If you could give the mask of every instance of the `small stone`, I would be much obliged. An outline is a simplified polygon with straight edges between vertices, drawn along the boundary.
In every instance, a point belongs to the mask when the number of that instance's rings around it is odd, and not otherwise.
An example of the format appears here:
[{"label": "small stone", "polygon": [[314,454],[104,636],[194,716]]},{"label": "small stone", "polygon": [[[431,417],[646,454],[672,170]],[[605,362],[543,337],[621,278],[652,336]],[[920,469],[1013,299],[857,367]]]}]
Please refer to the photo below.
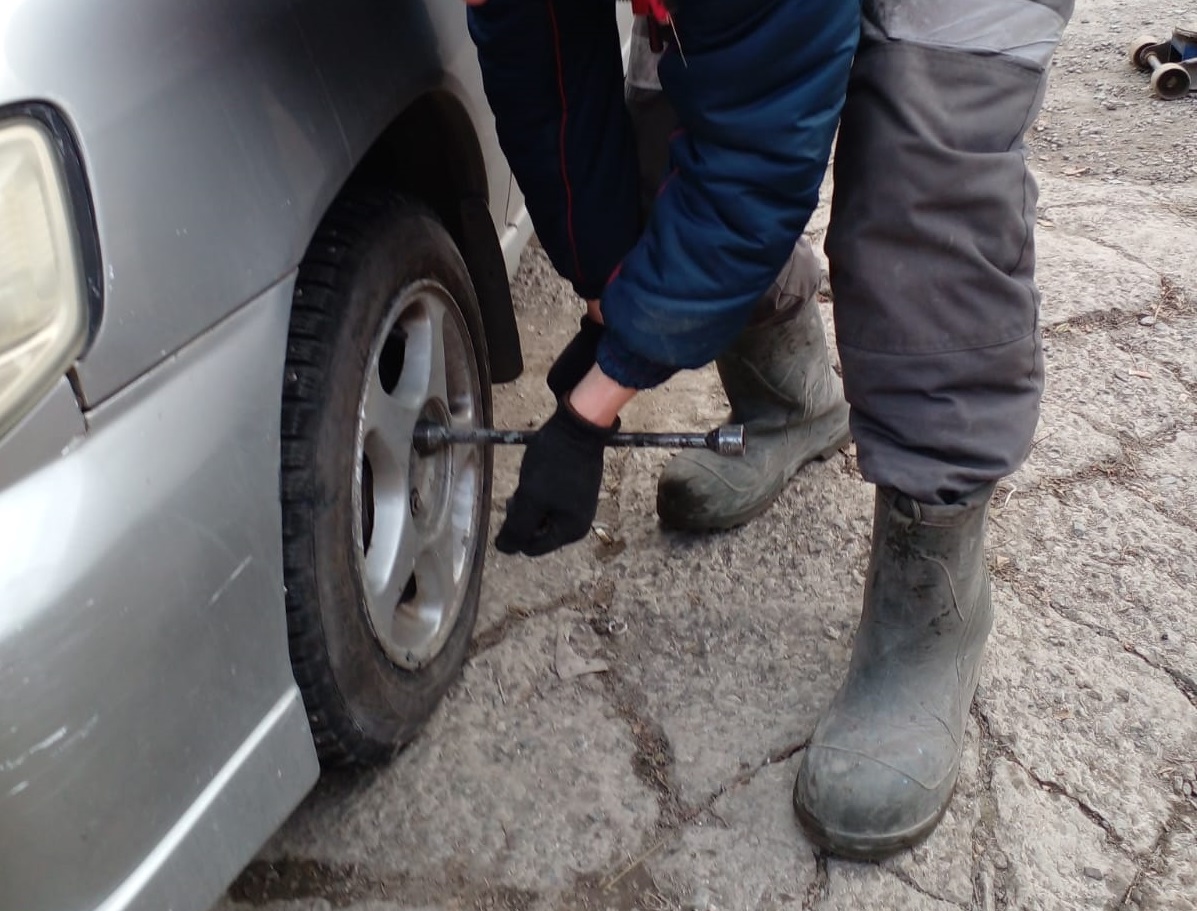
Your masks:
[{"label": "small stone", "polygon": [[1184,796],[1186,781],[1180,776],[1175,776],[1172,780],[1172,787],[1175,793]]},{"label": "small stone", "polygon": [[1086,534],[1086,529],[1083,523],[1079,521],[1074,521],[1072,528],[1073,535],[1078,538],[1084,538]]},{"label": "small stone", "polygon": [[1085,867],[1083,871],[1084,876],[1091,879],[1099,881],[1104,880],[1104,874],[1100,869],[1093,867]]},{"label": "small stone", "polygon": [[1113,111],[1117,110],[1117,103],[1110,101],[1106,101],[1103,105],[1104,109],[1108,111]]},{"label": "small stone", "polygon": [[992,911],[996,908],[995,893],[992,871],[982,868],[978,875],[977,881],[980,893],[980,901],[981,911]]},{"label": "small stone", "polygon": [[1154,316],[1149,314],[1142,317],[1138,321],[1140,325],[1148,327],[1155,325],[1158,319]]},{"label": "small stone", "polygon": [[830,640],[834,641],[838,641],[840,637],[839,631],[833,626],[829,624],[824,629],[825,636]]},{"label": "small stone", "polygon": [[1005,853],[999,850],[994,852],[992,859],[993,865],[995,869],[1005,871],[1009,866],[1009,859]]}]

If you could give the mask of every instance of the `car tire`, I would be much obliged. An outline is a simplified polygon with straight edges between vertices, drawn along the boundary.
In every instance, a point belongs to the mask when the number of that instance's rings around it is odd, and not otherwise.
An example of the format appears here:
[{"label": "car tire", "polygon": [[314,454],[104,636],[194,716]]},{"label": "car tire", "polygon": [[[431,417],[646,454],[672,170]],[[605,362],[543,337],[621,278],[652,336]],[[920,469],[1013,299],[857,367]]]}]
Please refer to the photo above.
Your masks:
[{"label": "car tire", "polygon": [[290,324],[283,393],[281,494],[287,617],[292,664],[323,765],[372,765],[386,760],[414,737],[459,673],[469,645],[478,606],[490,507],[493,456],[487,447],[458,446],[421,456],[410,445],[417,418],[465,427],[490,426],[491,395],[486,342],[476,295],[467,268],[450,235],[427,209],[385,192],[344,195],[325,217],[299,269]]}]

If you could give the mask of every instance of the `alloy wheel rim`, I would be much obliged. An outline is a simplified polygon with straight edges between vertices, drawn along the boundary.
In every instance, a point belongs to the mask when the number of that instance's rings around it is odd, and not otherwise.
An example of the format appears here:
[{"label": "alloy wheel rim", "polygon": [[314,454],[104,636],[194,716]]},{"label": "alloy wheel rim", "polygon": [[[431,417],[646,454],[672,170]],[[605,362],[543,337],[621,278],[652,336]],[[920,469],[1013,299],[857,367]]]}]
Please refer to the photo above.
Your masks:
[{"label": "alloy wheel rim", "polygon": [[439,282],[423,281],[407,286],[393,301],[370,350],[358,411],[353,487],[355,514],[355,549],[367,613],[377,641],[390,660],[406,670],[417,671],[436,658],[450,636],[463,607],[480,534],[484,465],[480,447],[456,446],[421,456],[411,444],[417,420],[430,420],[455,428],[477,428],[482,416],[481,382],[468,332],[452,295]]}]

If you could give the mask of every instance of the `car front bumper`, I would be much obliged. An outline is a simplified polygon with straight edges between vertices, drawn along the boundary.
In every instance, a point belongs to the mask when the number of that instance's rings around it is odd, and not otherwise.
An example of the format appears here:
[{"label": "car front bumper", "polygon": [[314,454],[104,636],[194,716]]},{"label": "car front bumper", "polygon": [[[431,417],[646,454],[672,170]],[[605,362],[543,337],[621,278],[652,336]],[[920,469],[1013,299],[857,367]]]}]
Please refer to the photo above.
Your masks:
[{"label": "car front bumper", "polygon": [[80,416],[65,382],[0,445],[0,871],[4,906],[31,911],[67,908],[205,908],[309,788],[317,776],[315,753],[287,654],[278,491],[280,394],[293,275],[261,295],[84,418]]}]

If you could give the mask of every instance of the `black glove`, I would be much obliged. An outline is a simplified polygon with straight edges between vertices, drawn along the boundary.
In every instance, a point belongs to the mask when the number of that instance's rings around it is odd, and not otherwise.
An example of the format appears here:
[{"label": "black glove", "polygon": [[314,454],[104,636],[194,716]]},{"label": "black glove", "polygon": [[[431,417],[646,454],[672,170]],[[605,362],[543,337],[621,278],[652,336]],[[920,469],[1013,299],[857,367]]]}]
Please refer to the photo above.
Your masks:
[{"label": "black glove", "polygon": [[549,388],[558,399],[562,399],[579,384],[582,379],[596,363],[597,350],[604,331],[604,326],[585,315],[581,318],[579,331],[560,354],[548,371],[546,381]]},{"label": "black glove", "polygon": [[619,428],[618,419],[613,427],[602,428],[582,418],[562,399],[555,414],[536,434],[526,448],[516,492],[508,502],[507,515],[495,541],[498,551],[508,554],[522,553],[532,557],[546,554],[585,537],[595,517],[603,470],[605,444]]}]

